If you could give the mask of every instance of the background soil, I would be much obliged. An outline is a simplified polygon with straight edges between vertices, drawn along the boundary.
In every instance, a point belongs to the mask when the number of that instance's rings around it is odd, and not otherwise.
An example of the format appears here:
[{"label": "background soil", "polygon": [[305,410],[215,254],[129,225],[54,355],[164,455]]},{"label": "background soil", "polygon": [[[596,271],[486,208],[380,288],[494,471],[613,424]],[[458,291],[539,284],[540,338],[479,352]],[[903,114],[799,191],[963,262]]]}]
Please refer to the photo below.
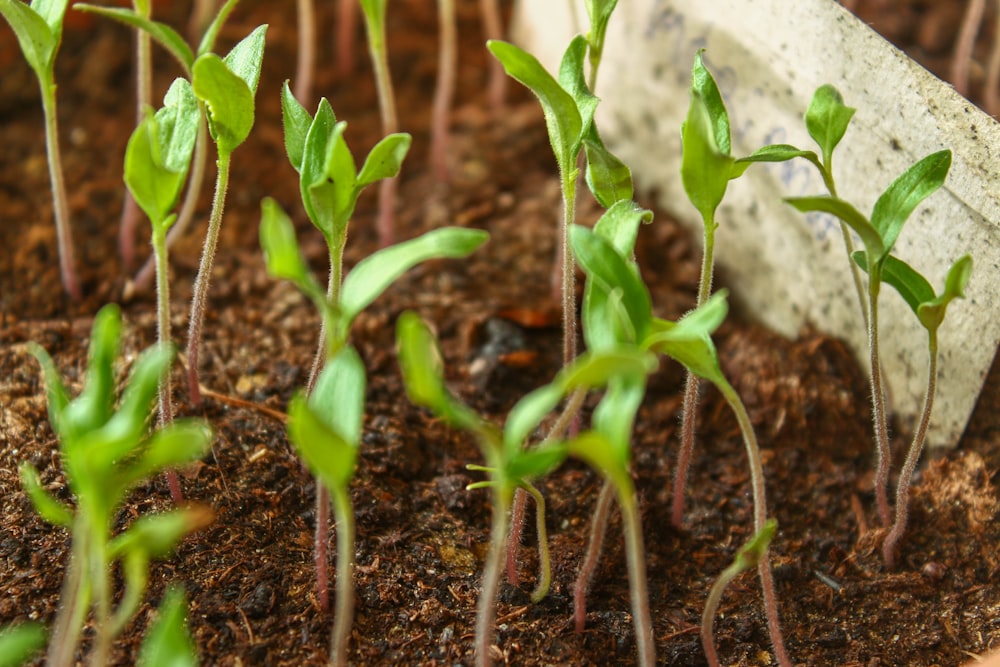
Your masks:
[{"label": "background soil", "polygon": [[[467,664],[490,511],[486,492],[464,490],[477,476],[464,466],[480,459],[473,443],[409,404],[402,391],[393,349],[393,322],[404,309],[416,309],[437,327],[454,392],[498,421],[522,394],[552,377],[559,363],[559,329],[548,283],[560,203],[556,174],[537,103],[513,83],[507,108],[492,112],[485,99],[486,56],[475,2],[458,2],[462,48],[449,185],[437,184],[426,169],[430,99],[436,68],[436,14],[430,0],[395,0],[388,9],[392,66],[403,128],[415,136],[402,176],[397,211],[400,238],[445,223],[487,228],[493,240],[467,262],[437,262],[413,271],[359,319],[353,335],[370,374],[364,445],[352,493],[358,518],[356,623],[351,647],[354,664]],[[768,491],[781,530],[772,548],[787,647],[798,665],[955,665],[1000,646],[1000,527],[994,482],[1000,463],[1000,384],[995,367],[960,447],[929,462],[913,490],[913,520],[897,571],[882,568],[871,489],[871,442],[865,376],[840,342],[810,331],[789,342],[734,314],[716,338],[725,370],[749,406],[764,452]],[[180,413],[205,415],[217,432],[211,455],[183,475],[186,496],[213,508],[216,522],[181,545],[174,559],[154,565],[149,599],[116,647],[116,664],[130,664],[166,581],[182,581],[191,601],[190,624],[205,665],[321,665],[326,655],[332,616],[318,609],[311,563],[314,485],[289,449],[282,425],[253,406],[281,409],[305,381],[319,326],[312,308],[291,286],[267,278],[257,242],[260,198],[273,195],[294,214],[305,251],[317,273],[324,272],[325,247],[300,210],[296,175],[284,155],[277,90],[295,69],[294,11],[277,12],[267,1],[245,0],[223,30],[221,51],[264,21],[270,24],[255,132],[235,154],[230,195],[210,297],[201,380],[215,392],[250,403],[242,408],[212,397],[193,412],[175,375]],[[75,389],[82,382],[91,317],[107,301],[120,301],[125,279],[115,244],[121,200],[121,158],[133,118],[128,30],[77,16],[68,26],[57,68],[62,139],[77,247],[87,298],[71,304],[60,288],[37,88],[6,26],[0,28],[0,427],[0,626],[24,618],[52,622],[69,548],[68,537],[36,517],[15,476],[18,461],[31,460],[53,492],[68,498],[37,367],[25,342],[44,345]],[[708,588],[751,531],[749,480],[737,427],[717,394],[705,391],[685,531],[669,529],[667,491],[673,471],[682,372],[667,363],[652,381],[635,433],[635,477],[641,497],[657,649],[665,665],[704,664],[697,627]],[[544,481],[554,562],[553,591],[537,606],[528,601],[537,564],[527,537],[521,585],[501,588],[495,658],[517,665],[633,664],[635,651],[617,518],[590,599],[587,631],[572,632],[571,589],[600,480],[580,464],[570,463]],[[693,305],[700,255],[694,242],[666,215],[641,231],[637,256],[660,316],[676,318]],[[716,626],[725,664],[766,665],[771,661],[756,577],[744,574],[726,594]],[[356,76],[345,82],[321,66],[316,83],[348,128],[354,153],[366,152],[379,135],[374,88],[360,33]],[[942,74],[953,37],[932,49],[918,37],[940,4],[868,2],[855,10]],[[172,253],[175,335],[182,339],[210,194],[206,186],[201,222]],[[127,337],[122,378],[135,352],[154,341],[152,297],[126,303]],[[374,198],[366,195],[359,206],[348,250],[349,265],[374,249]],[[120,524],[170,504],[164,482],[158,479],[140,488],[119,516]],[[189,3],[158,5],[159,16],[183,28]],[[177,74],[168,58],[156,51],[158,95]],[[333,31],[332,3],[321,3],[317,13],[324,31]],[[903,29],[885,27],[889,7],[910,17]],[[332,62],[332,40],[322,39],[319,63]],[[585,201],[581,216],[593,221],[598,208]],[[906,430],[896,427],[896,446],[908,444]]]}]

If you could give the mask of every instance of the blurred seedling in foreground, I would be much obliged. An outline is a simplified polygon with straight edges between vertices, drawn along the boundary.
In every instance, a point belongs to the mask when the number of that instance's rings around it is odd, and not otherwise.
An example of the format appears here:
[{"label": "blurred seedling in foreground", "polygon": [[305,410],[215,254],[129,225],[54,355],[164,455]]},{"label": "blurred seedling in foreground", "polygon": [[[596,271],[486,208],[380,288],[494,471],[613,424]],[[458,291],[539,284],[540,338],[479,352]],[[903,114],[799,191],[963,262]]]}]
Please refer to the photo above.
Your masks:
[{"label": "blurred seedling in foreground", "polygon": [[28,4],[15,0],[0,0],[0,12],[14,31],[25,59],[37,77],[41,93],[44,118],[47,156],[52,194],[62,283],[69,296],[77,301],[82,300],[82,291],[75,259],[68,202],[64,184],[59,145],[54,65],[62,36],[63,21],[69,0],[33,0]]},{"label": "blurred seedling in foreground", "polygon": [[[95,631],[88,664],[99,667],[110,664],[111,643],[133,616],[144,599],[150,559],[166,557],[186,534],[207,524],[213,518],[208,508],[192,506],[140,517],[118,536],[111,536],[115,518],[129,491],[163,470],[187,464],[205,455],[213,435],[204,419],[179,420],[150,433],[147,424],[158,385],[173,357],[173,348],[161,344],[148,349],[139,356],[119,402],[115,394],[115,363],[119,355],[122,325],[118,306],[110,305],[100,309],[94,320],[85,384],[80,394],[72,400],[50,356],[40,347],[32,344],[31,351],[42,366],[48,400],[50,424],[58,439],[62,465],[75,502],[74,508],[47,492],[38,471],[26,461],[19,466],[22,484],[37,511],[45,520],[70,531],[72,551],[49,648],[48,664],[58,666],[73,664],[88,615],[92,614]],[[112,565],[120,560],[124,589],[119,597],[113,593]]]}]

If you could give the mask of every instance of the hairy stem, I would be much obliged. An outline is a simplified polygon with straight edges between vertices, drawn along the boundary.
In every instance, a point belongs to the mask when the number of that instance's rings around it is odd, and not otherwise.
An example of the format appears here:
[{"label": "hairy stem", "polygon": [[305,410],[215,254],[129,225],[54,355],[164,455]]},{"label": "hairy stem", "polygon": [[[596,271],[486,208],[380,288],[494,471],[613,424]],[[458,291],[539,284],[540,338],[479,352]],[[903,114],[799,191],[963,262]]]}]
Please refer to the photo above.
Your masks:
[{"label": "hairy stem", "polygon": [[306,107],[311,106],[311,99],[313,83],[313,74],[315,67],[315,18],[313,0],[297,0],[297,22],[298,38],[297,61],[295,78],[296,82],[294,96]]},{"label": "hairy stem", "polygon": [[53,202],[53,209],[56,226],[61,277],[65,289],[72,299],[79,302],[82,298],[82,292],[77,271],[75,255],[70,227],[69,210],[63,175],[59,145],[56,100],[56,84],[40,81],[45,122],[46,147]]},{"label": "hairy stem", "polygon": [[883,526],[890,526],[891,514],[888,497],[889,468],[891,459],[888,438],[887,419],[880,359],[878,333],[878,303],[880,276],[880,271],[874,266],[869,277],[869,323],[868,332],[870,359],[872,402],[872,416],[875,434],[876,454],[877,458],[874,485],[878,515]]},{"label": "hairy stem", "polygon": [[577,356],[575,278],[575,263],[569,244],[569,230],[575,221],[576,191],[576,174],[561,174],[564,210],[563,223],[560,232],[560,243],[562,263],[562,293],[561,297],[563,314],[563,367],[569,366]]},{"label": "hairy stem", "polygon": [[487,667],[491,666],[490,651],[494,632],[497,598],[503,556],[507,534],[508,513],[512,495],[510,490],[494,485],[491,536],[490,545],[483,571],[481,589],[477,605],[477,616],[475,634],[475,663],[477,667]]},{"label": "hairy stem", "polygon": [[712,667],[719,667],[720,664],[715,646],[714,631],[714,622],[723,593],[728,586],[742,571],[734,562],[723,571],[710,589],[702,615],[701,632],[702,642],[708,664]]},{"label": "hairy stem", "polygon": [[63,582],[59,609],[54,622],[45,663],[50,667],[69,667],[76,664],[75,655],[91,600],[91,584],[88,571],[88,549],[86,539],[87,527],[79,513],[74,521],[71,539],[71,553],[67,573]]},{"label": "hairy stem", "polygon": [[641,520],[636,503],[634,490],[629,483],[629,489],[619,488],[618,493],[619,506],[622,512],[633,619],[640,667],[652,667],[656,664],[654,635],[650,613]]},{"label": "hairy stem", "polygon": [[198,406],[201,401],[198,366],[201,337],[213,262],[220,231],[229,177],[229,170],[231,154],[220,149],[217,162],[218,172],[212,210],[210,217],[198,273],[195,282],[190,316],[187,348],[188,368],[188,386],[190,399],[192,406]]},{"label": "hairy stem", "polygon": [[[754,505],[754,533],[759,533],[764,529],[767,518],[767,508],[763,469],[759,447],[750,418],[741,399],[733,387],[727,382],[723,381],[717,385],[736,417],[742,433],[749,464]],[[757,567],[762,587],[762,593],[769,634],[777,663],[783,667],[791,667],[791,663],[784,645],[780,624],[776,594],[767,551],[764,552]]]},{"label": "hairy stem", "polygon": [[432,109],[430,160],[432,172],[441,183],[449,180],[448,158],[450,111],[454,94],[456,71],[457,49],[457,36],[454,0],[438,0],[440,45],[439,49],[438,74]]},{"label": "hairy stem", "polygon": [[[112,641],[110,567],[107,556],[107,546],[106,535],[101,534],[105,529],[106,522],[94,522],[89,525],[89,539],[90,555],[88,559],[89,570],[87,574],[93,587],[93,599],[95,636],[89,659],[90,667],[105,667],[110,664],[110,650]],[[87,513],[89,509],[85,508],[80,511]]]},{"label": "hairy stem", "polygon": [[353,624],[354,604],[354,583],[353,579],[355,540],[354,514],[348,488],[335,489],[333,494],[337,539],[336,608],[331,643],[331,663],[339,667],[347,664],[347,660],[351,628]]},{"label": "hairy stem", "polygon": [[[678,461],[673,484],[671,521],[673,526],[678,529],[682,527],[684,511],[687,480],[694,448],[699,379],[688,370],[685,387],[682,410],[681,444],[678,453]],[[717,225],[713,217],[704,220],[703,253],[700,279],[696,307],[700,306],[710,297],[714,274],[714,236]]]},{"label": "hairy stem", "polygon": [[[505,104],[507,77],[502,64],[499,59],[490,59],[488,89],[488,98],[494,111],[499,111]],[[503,38],[503,26],[499,0],[480,0],[480,9],[485,40],[498,40]]]},{"label": "hairy stem", "polygon": [[540,601],[546,596],[551,585],[551,564],[548,543],[546,524],[545,502],[544,498],[537,488],[526,482],[522,482],[522,488],[535,499],[536,513],[536,526],[539,556],[539,573],[537,585],[531,596],[532,601],[536,603]]},{"label": "hairy stem", "polygon": [[602,552],[615,493],[614,488],[610,481],[606,480],[603,485],[599,494],[592,518],[590,535],[584,557],[574,583],[573,595],[574,605],[575,632],[580,633],[584,632],[586,621],[586,600],[594,574],[599,563]]},{"label": "hairy stem", "polygon": [[910,482],[922,452],[927,433],[936,390],[937,360],[937,333],[931,332],[929,343],[929,359],[927,385],[922,411],[917,428],[897,483],[896,496],[895,520],[889,533],[884,540],[882,549],[885,565],[890,569],[894,568],[900,540],[905,533],[908,520]]}]

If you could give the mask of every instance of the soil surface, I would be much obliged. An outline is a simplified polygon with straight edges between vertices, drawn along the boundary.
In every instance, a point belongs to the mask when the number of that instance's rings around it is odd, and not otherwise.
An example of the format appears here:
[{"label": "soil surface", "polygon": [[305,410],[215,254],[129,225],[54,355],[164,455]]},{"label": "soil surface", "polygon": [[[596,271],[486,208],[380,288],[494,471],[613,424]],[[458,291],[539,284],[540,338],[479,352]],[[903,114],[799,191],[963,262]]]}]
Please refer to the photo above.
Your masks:
[{"label": "soil surface", "polygon": [[[481,477],[464,466],[482,462],[474,443],[405,400],[394,351],[394,321],[406,308],[419,311],[440,334],[451,388],[473,407],[500,422],[518,397],[554,376],[560,361],[560,329],[549,283],[561,200],[539,105],[514,83],[505,109],[495,113],[488,104],[478,2],[458,2],[462,51],[451,147],[451,183],[440,185],[426,168],[430,101],[436,73],[436,14],[430,0],[396,0],[388,8],[391,60],[402,124],[415,138],[398,185],[397,228],[400,239],[445,223],[487,229],[493,239],[468,261],[437,261],[413,271],[359,318],[352,335],[370,373],[364,441],[352,494],[357,514],[356,616],[351,645],[353,665],[470,665],[476,600],[491,518],[487,492],[464,489]],[[872,451],[866,376],[841,342],[808,330],[791,342],[753,324],[736,312],[716,336],[724,369],[748,405],[763,449],[770,505],[781,529],[771,549],[787,649],[797,665],[953,666],[1000,647],[1000,532],[995,477],[1000,464],[1000,376],[995,368],[960,446],[926,463],[912,488],[913,518],[896,571],[883,567],[872,489]],[[245,0],[224,28],[220,52],[261,23],[270,24],[255,130],[236,153],[202,350],[202,383],[214,393],[197,410],[189,406],[179,366],[173,380],[178,413],[207,417],[217,434],[210,455],[181,475],[186,497],[213,509],[215,521],[153,567],[147,602],[115,646],[115,664],[130,665],[166,582],[182,582],[190,599],[190,625],[204,665],[321,665],[327,657],[332,615],[319,607],[312,558],[315,484],[290,450],[282,423],[262,409],[281,410],[306,381],[319,329],[313,307],[291,285],[267,277],[258,244],[259,201],[273,195],[293,214],[305,253],[319,276],[325,273],[326,248],[299,205],[297,176],[284,156],[278,86],[295,71],[294,11],[274,12],[273,3]],[[82,382],[92,315],[107,301],[123,302],[127,335],[121,371],[156,337],[152,295],[122,301],[126,273],[117,250],[122,154],[134,117],[128,30],[78,16],[68,26],[57,69],[64,163],[86,299],[72,304],[60,287],[37,87],[5,25],[0,31],[0,410],[0,625],[27,619],[53,622],[69,551],[69,536],[38,518],[16,479],[19,461],[33,462],[51,492],[68,499],[37,364],[27,351],[27,340],[47,348],[75,393]],[[704,391],[685,530],[670,529],[668,493],[674,469],[683,375],[679,367],[665,363],[652,381],[636,427],[634,476],[642,511],[657,652],[662,665],[704,665],[698,627],[708,588],[750,533],[752,504],[745,456],[735,421],[717,392]],[[537,563],[531,530],[525,539],[520,585],[500,587],[495,661],[519,665],[634,664],[635,651],[619,518],[615,517],[591,595],[585,633],[573,632],[571,592],[601,480],[580,463],[569,462],[539,485],[547,500],[554,578],[550,595],[537,605],[530,602]],[[660,317],[676,318],[693,306],[700,259],[698,243],[660,212],[640,233],[637,257]],[[726,591],[716,624],[720,656],[727,665],[768,665],[772,662],[757,577],[746,573]],[[329,97],[356,154],[365,153],[380,134],[375,90],[359,29],[356,71],[351,80],[338,80],[332,67],[320,67],[315,88]],[[190,295],[211,195],[206,184],[199,221],[171,252],[174,336],[183,344]],[[375,249],[375,196],[361,199],[348,248],[348,266]],[[163,478],[139,487],[117,517],[121,525],[171,504]],[[178,73],[163,51],[156,51],[156,98]],[[162,3],[157,15],[183,29],[188,3]],[[332,3],[318,3],[323,34],[332,34]],[[912,30],[896,36],[915,56],[923,55]],[[320,40],[319,63],[333,62],[332,39]],[[904,426],[892,429],[897,453],[910,442]],[[141,260],[149,254],[145,222],[138,235]],[[580,218],[594,221],[598,206],[584,201]],[[912,2],[916,26],[931,10]]]}]

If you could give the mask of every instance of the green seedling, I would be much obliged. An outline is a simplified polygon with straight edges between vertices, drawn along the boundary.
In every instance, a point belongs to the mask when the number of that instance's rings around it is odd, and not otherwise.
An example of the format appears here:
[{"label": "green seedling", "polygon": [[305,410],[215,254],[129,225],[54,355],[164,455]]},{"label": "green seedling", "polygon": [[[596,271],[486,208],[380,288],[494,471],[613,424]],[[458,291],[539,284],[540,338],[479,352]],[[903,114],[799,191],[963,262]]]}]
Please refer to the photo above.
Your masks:
[{"label": "green seedling", "polygon": [[[618,376],[645,376],[656,366],[652,355],[636,350],[615,350],[607,353],[583,355],[572,365],[564,369],[553,381],[523,397],[512,410],[502,431],[492,423],[482,418],[450,394],[444,383],[441,356],[429,327],[415,313],[407,312],[397,322],[397,339],[399,358],[408,395],[415,404],[428,408],[441,419],[474,435],[487,465],[469,465],[470,469],[486,472],[490,480],[472,484],[469,488],[490,488],[493,506],[490,542],[477,609],[475,652],[477,665],[488,665],[502,558],[506,548],[510,513],[515,489],[524,488],[538,503],[543,498],[531,482],[553,471],[571,450],[587,450],[588,438],[598,437],[590,432],[565,441],[557,438],[548,438],[538,445],[527,447],[525,442],[563,398],[580,389],[586,390],[606,386]],[[547,593],[550,577],[546,547],[540,547],[540,557],[542,572],[532,599],[539,600]],[[539,504],[539,530],[544,530],[544,505]],[[539,545],[547,544],[547,536],[540,532]]]},{"label": "green seedling", "polygon": [[[894,287],[911,309],[928,334],[928,375],[923,406],[916,430],[897,482],[895,516],[891,529],[883,542],[883,559],[889,569],[894,567],[899,545],[907,527],[909,500],[909,487],[912,476],[921,455],[926,437],[936,391],[938,348],[938,330],[944,319],[949,303],[956,298],[964,297],[964,291],[971,273],[973,259],[968,255],[964,255],[952,265],[948,272],[942,294],[936,294],[928,281],[907,263],[891,255],[885,259],[881,275],[882,281]],[[859,251],[852,256],[862,270],[868,271],[866,254]]]},{"label": "green seedling", "polygon": [[890,459],[884,391],[879,352],[878,325],[878,301],[885,265],[904,223],[921,202],[939,189],[944,182],[951,164],[951,151],[945,150],[931,154],[910,167],[891,184],[876,201],[870,218],[866,217],[848,202],[833,195],[789,198],[784,200],[801,212],[817,211],[834,215],[848,225],[861,239],[864,245],[864,262],[869,274],[866,306],[870,360],[873,416],[877,456],[875,483],[876,503],[879,517],[884,527],[890,524],[891,514],[888,496],[888,483]]},{"label": "green seedling", "polygon": [[259,79],[264,49],[266,25],[257,28],[234,47],[224,59],[210,53],[199,56],[192,67],[192,84],[194,92],[205,105],[208,113],[209,132],[217,148],[217,174],[216,187],[205,242],[193,293],[186,354],[188,366],[188,389],[192,404],[197,405],[201,402],[198,366],[201,338],[212,266],[220,230],[228,185],[231,155],[236,148],[245,141],[254,124],[254,97]]},{"label": "green seedling", "polygon": [[137,663],[139,667],[197,667],[198,663],[197,651],[187,626],[187,603],[183,589],[176,585],[169,585],[158,610],[156,619],[147,632],[140,650]]},{"label": "green seedling", "polygon": [[[386,29],[385,22],[386,0],[359,0],[365,20],[370,56],[373,64],[382,125],[383,135],[392,135],[398,131],[399,125],[386,45]],[[391,245],[395,239],[394,225],[393,221],[396,189],[396,178],[386,178],[381,182],[379,192],[379,209],[377,227],[380,246],[385,247]]]},{"label": "green seedling", "polygon": [[758,531],[750,540],[739,549],[734,560],[719,576],[710,590],[702,616],[701,639],[710,667],[719,667],[719,660],[715,647],[713,625],[720,601],[725,590],[734,579],[744,572],[757,567],[766,556],[767,550],[777,531],[777,521],[772,518],[767,521],[762,530]]},{"label": "green seedling", "polygon": [[[720,92],[699,51],[695,56],[690,93],[691,100],[686,119],[681,127],[682,145],[681,175],[684,190],[703,220],[703,255],[696,306],[702,305],[710,297],[714,275],[715,232],[718,227],[716,212],[724,197],[729,181],[739,177],[755,162],[778,162],[802,155],[803,151],[786,146],[768,146],[746,157],[737,159],[731,155],[731,134],[729,118]],[[683,524],[685,492],[695,439],[695,422],[698,402],[699,384],[696,374],[689,372],[686,380],[682,411],[681,442],[673,485],[671,521],[679,529]]]},{"label": "green seedling", "polygon": [[42,99],[48,164],[53,201],[53,210],[56,226],[61,278],[66,291],[76,301],[82,300],[82,291],[76,265],[72,236],[68,202],[64,184],[59,145],[54,64],[61,41],[64,16],[69,0],[33,0],[28,4],[15,0],[0,0],[0,12],[13,30],[25,58],[38,80]]},{"label": "green seedling", "polygon": [[45,629],[40,623],[28,622],[9,626],[0,630],[0,667],[18,667],[26,663],[44,647],[45,641]]},{"label": "green seedling", "polygon": [[[110,645],[141,605],[146,586],[150,559],[168,556],[184,535],[206,524],[212,516],[206,508],[189,507],[141,517],[119,535],[112,537],[115,517],[129,490],[161,471],[187,463],[204,456],[213,435],[204,420],[179,420],[150,434],[146,424],[159,382],[174,356],[171,347],[158,345],[140,354],[116,410],[114,363],[119,352],[122,325],[118,308],[109,304],[96,315],[92,333],[86,380],[81,394],[72,400],[50,356],[36,344],[30,349],[40,363],[45,379],[51,425],[59,441],[62,465],[77,506],[72,507],[46,492],[37,470],[25,461],[20,468],[22,485],[42,518],[71,532],[72,554],[49,650],[48,664],[60,666],[73,664],[88,612],[92,609],[95,632],[89,664],[99,667],[109,664]],[[117,607],[113,609],[112,565],[119,560],[125,587]]]},{"label": "green seedling", "polygon": [[[634,240],[630,227],[639,225],[637,216],[623,216],[622,221],[627,224],[617,230],[601,234],[576,225],[571,230],[571,240],[576,257],[587,276],[596,286],[584,307],[595,314],[584,321],[584,326],[598,327],[590,337],[596,341],[617,341],[621,344],[630,343],[642,350],[667,355],[679,362],[691,373],[714,384],[731,408],[739,425],[747,454],[754,502],[754,530],[759,532],[768,520],[763,470],[758,443],[748,414],[738,394],[722,373],[711,335],[726,317],[727,309],[724,291],[716,294],[676,323],[652,317],[650,296],[634,264],[621,253],[619,248],[627,248]],[[763,559],[759,568],[769,632],[777,660],[782,666],[791,664],[785,651],[781,634],[773,578],[768,559]],[[624,419],[625,410],[610,410],[609,419]]]},{"label": "green seedling", "polygon": [[363,362],[351,346],[346,346],[328,361],[308,397],[301,392],[293,398],[288,410],[288,432],[290,440],[318,481],[332,496],[336,525],[337,541],[336,610],[331,642],[331,665],[346,665],[354,606],[353,574],[355,545],[354,513],[350,495],[350,485],[355,469],[362,432],[366,380]]},{"label": "green seedling", "polygon": [[563,202],[563,223],[561,227],[559,248],[562,261],[562,296],[564,343],[564,365],[568,365],[576,355],[576,317],[573,262],[568,243],[568,229],[575,221],[577,165],[578,156],[583,149],[587,157],[586,177],[588,185],[602,206],[608,207],[617,201],[631,199],[633,190],[630,170],[605,147],[592,120],[599,100],[591,92],[584,79],[584,62],[589,44],[584,36],[576,36],[563,55],[557,79],[547,72],[537,59],[514,45],[500,41],[488,41],[488,48],[503,65],[508,75],[526,86],[537,96],[542,107],[551,144],[559,170]]},{"label": "green seedling", "polygon": [[[144,4],[136,2],[133,9],[106,7],[84,3],[74,3],[74,9],[100,15],[138,29],[140,42],[147,35],[175,58],[189,80],[192,80],[194,63],[201,56],[211,53],[221,27],[240,0],[227,0],[208,24],[197,50],[193,50],[184,39],[168,24],[152,20]],[[200,117],[190,178],[185,197],[177,218],[167,237],[168,248],[183,234],[194,216],[204,177],[209,136],[204,103],[199,99]],[[155,277],[155,258],[151,257],[125,288],[125,299],[130,298],[133,293],[145,290]],[[134,256],[134,231],[128,228],[124,218],[120,236],[121,253],[127,267],[131,262],[130,257]],[[140,121],[144,114],[144,105],[140,102]],[[139,76],[143,78],[141,61],[139,67]],[[205,4],[200,3],[195,9],[195,13]],[[139,86],[140,92],[145,84]]]},{"label": "green seedling", "polygon": [[588,81],[588,86],[592,91],[596,90],[597,74],[602,59],[607,28],[611,16],[619,0],[586,0],[585,5],[591,27],[586,37],[588,44],[588,59],[590,67]]},{"label": "green seedling", "polygon": [[[152,242],[156,268],[157,318],[158,341],[162,345],[171,345],[170,304],[166,235],[178,217],[173,212],[189,169],[199,121],[198,103],[190,84],[181,77],[173,82],[164,99],[164,106],[154,114],[150,109],[146,108],[146,116],[133,133],[126,148],[124,179],[134,201],[148,216],[152,226]],[[161,425],[169,423],[173,417],[169,376],[168,371],[161,380],[159,390],[159,419]],[[180,502],[183,498],[176,474],[171,471],[167,476],[174,502]]]}]

